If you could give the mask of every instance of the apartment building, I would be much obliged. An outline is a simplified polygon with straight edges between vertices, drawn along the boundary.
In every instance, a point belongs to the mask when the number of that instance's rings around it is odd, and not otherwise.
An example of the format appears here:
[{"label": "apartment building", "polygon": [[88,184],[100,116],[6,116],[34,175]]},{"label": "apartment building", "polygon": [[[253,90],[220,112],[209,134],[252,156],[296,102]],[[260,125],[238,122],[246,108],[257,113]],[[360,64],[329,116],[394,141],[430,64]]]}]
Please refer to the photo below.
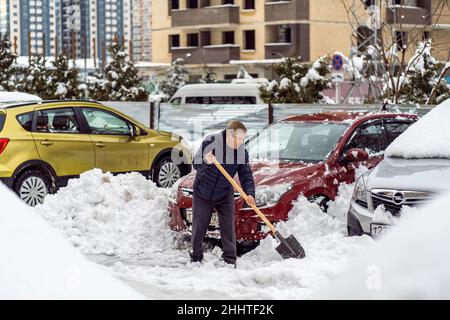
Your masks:
[{"label": "apartment building", "polygon": [[152,61],[152,38],[151,19],[152,15],[151,0],[133,0],[132,3],[132,51],[133,57],[135,61]]},{"label": "apartment building", "polygon": [[0,31],[2,35],[7,34],[13,44],[14,48],[19,55],[28,55],[29,50],[33,53],[41,53],[51,54],[51,44],[54,39],[55,27],[50,18],[54,13],[54,8],[51,0],[32,0],[28,1],[12,0],[4,0],[0,2]]},{"label": "apartment building", "polygon": [[[154,46],[152,52],[153,62],[168,63],[182,57],[194,75],[207,71],[215,73],[218,79],[232,78],[242,65],[254,76],[271,78],[272,74],[272,65],[282,57],[299,57],[306,62],[311,62],[324,55],[340,51],[348,55],[354,42],[352,34],[353,30],[346,11],[340,0],[334,0],[166,0],[152,1],[152,29]],[[361,17],[361,28],[369,19],[368,8],[377,4],[381,19],[392,26],[402,24],[402,31],[409,25],[416,30],[423,32],[424,37],[449,38],[449,26],[448,7],[442,14],[439,26],[435,25],[430,17],[439,0],[389,0],[385,6],[380,0],[346,0],[347,7],[353,10],[356,17]],[[397,36],[400,42],[408,38],[407,31]],[[445,55],[445,47],[441,53]]]}]

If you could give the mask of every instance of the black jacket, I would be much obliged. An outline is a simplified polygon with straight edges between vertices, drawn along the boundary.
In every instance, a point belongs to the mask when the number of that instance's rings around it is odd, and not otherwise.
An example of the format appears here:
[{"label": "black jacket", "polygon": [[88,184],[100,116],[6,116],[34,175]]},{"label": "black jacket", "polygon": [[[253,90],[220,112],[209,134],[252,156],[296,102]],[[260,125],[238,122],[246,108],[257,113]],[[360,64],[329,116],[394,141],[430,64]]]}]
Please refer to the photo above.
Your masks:
[{"label": "black jacket", "polygon": [[238,173],[240,182],[243,189],[247,195],[255,196],[255,186],[252,171],[249,165],[249,156],[244,144],[238,150],[233,150],[226,145],[225,138],[226,133],[225,130],[218,133],[206,137],[201,146],[195,155],[193,167],[197,171],[193,189],[194,195],[199,197],[204,200],[213,202],[222,200],[233,190],[232,186],[214,164],[206,164],[203,156],[212,151],[219,163],[223,165],[224,169],[233,177]]}]

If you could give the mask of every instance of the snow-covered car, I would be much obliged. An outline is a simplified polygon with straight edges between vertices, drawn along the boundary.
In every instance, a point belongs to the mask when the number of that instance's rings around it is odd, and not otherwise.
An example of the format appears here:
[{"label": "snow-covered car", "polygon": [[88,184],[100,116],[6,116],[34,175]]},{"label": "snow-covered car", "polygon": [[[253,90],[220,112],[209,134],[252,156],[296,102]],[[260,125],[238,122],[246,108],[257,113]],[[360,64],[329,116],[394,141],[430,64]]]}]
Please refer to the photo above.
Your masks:
[{"label": "snow-covered car", "polygon": [[384,206],[378,210],[383,210],[395,217],[401,214],[403,206],[418,207],[431,201],[442,193],[450,190],[450,98],[432,110],[398,137],[386,150],[386,157],[379,165],[359,178],[355,187],[347,217],[347,226],[349,235],[354,236],[365,234],[378,236],[386,232],[392,226],[385,221],[378,221],[375,214],[378,207]]},{"label": "snow-covered car", "polygon": [[[319,203],[322,208],[326,210],[328,201],[335,199],[340,183],[354,183],[356,168],[361,164],[370,168],[376,165],[381,161],[384,150],[400,133],[418,119],[415,115],[388,113],[350,113],[341,111],[292,116],[280,121],[261,131],[249,141],[248,148],[256,185],[256,204],[272,223],[287,220],[294,201],[302,194],[311,201]],[[174,230],[189,234],[192,222],[192,201],[195,172],[182,179],[173,187],[168,209],[170,216],[170,227]],[[235,197],[237,239],[241,241],[252,241],[264,239],[268,235],[263,223],[253,210],[246,205],[237,193]],[[211,238],[219,238],[217,215],[214,213],[207,236]]]}]

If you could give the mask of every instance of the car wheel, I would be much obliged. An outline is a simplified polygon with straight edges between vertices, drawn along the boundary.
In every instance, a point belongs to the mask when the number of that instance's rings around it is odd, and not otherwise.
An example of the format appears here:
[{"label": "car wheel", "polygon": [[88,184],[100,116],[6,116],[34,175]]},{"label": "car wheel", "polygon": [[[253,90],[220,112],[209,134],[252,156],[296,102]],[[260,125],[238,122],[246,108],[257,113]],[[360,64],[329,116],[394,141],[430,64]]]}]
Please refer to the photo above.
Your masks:
[{"label": "car wheel", "polygon": [[155,168],[153,176],[153,181],[160,187],[164,188],[168,188],[172,187],[174,183],[180,179],[182,175],[182,171],[180,166],[176,165],[172,160],[170,156],[165,157],[158,162]]},{"label": "car wheel", "polygon": [[327,197],[323,195],[315,195],[309,199],[310,202],[315,203],[318,205],[323,212],[327,213],[328,209],[328,203],[330,199]]},{"label": "car wheel", "polygon": [[20,176],[15,184],[15,191],[22,200],[28,205],[33,207],[44,202],[44,198],[50,193],[50,184],[47,177],[39,170],[27,170]]}]

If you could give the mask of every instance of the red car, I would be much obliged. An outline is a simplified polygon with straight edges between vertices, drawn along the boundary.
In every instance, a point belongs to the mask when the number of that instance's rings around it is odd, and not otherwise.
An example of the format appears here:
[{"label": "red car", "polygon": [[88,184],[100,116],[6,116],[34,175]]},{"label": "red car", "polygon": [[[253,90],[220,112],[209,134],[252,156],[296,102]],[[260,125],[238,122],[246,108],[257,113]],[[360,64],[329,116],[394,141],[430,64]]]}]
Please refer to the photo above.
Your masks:
[{"label": "red car", "polygon": [[[356,169],[361,163],[370,168],[375,166],[382,158],[384,149],[399,135],[417,120],[417,116],[408,114],[345,112],[328,112],[319,114],[291,116],[268,127],[257,134],[247,144],[256,186],[256,198],[257,205],[272,223],[286,220],[295,200],[302,194],[312,201],[317,201],[326,212],[328,201],[335,199],[340,182],[353,183]],[[188,234],[190,233],[192,218],[192,189],[195,176],[195,171],[180,180],[173,188],[168,207],[171,229]],[[263,223],[253,210],[246,205],[237,193],[235,197],[237,239],[241,242],[253,242],[265,238],[268,233]],[[217,214],[213,214],[207,237],[220,238]]]}]

